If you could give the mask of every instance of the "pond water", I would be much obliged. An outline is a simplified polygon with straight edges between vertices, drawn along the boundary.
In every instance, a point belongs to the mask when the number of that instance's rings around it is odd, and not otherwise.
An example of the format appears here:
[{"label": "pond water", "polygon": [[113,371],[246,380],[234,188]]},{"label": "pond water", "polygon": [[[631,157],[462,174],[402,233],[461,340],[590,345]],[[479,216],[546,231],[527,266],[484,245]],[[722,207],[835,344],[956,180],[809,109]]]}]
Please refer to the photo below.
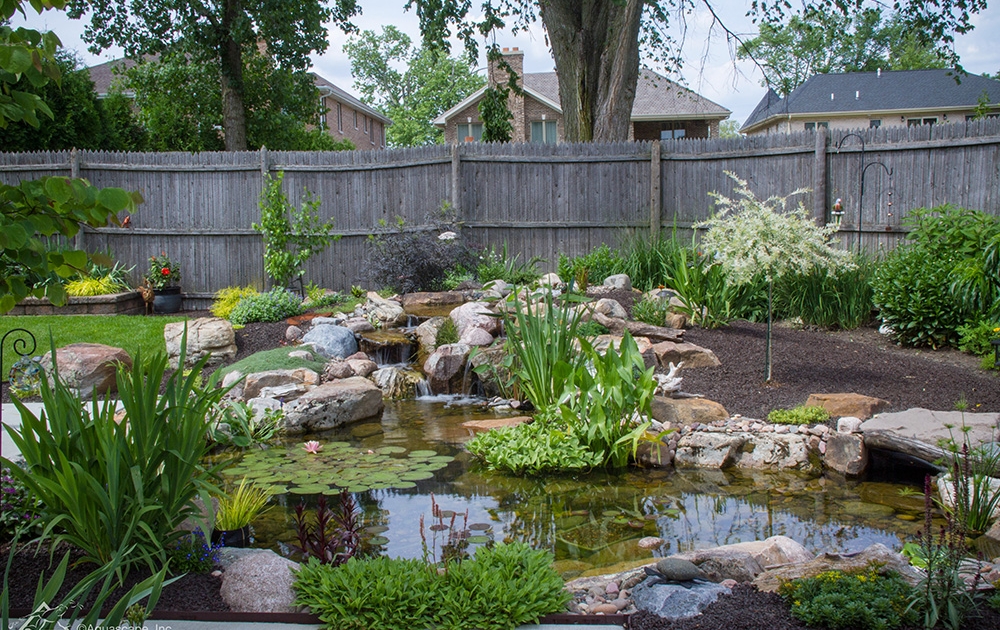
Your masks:
[{"label": "pond water", "polygon": [[[499,417],[468,400],[431,397],[387,403],[382,422],[348,427],[322,435],[307,436],[263,452],[251,451],[229,471],[237,478],[249,472],[285,491],[275,496],[277,506],[254,521],[255,546],[272,548],[287,556],[295,539],[294,506],[303,501],[310,511],[323,493],[333,505],[341,487],[354,492],[369,547],[391,556],[440,559],[451,532],[466,531],[473,548],[487,540],[521,541],[553,551],[563,577],[611,572],[657,556],[780,535],[790,536],[811,551],[853,552],[877,542],[897,550],[922,527],[923,496],[900,496],[903,484],[882,482],[846,482],[841,478],[743,471],[630,469],[622,472],[517,477],[486,470],[461,447],[474,433],[461,425],[468,420]],[[657,535],[666,543],[655,552],[639,548],[640,538]],[[308,438],[325,444],[318,455],[309,455],[301,445]]]}]

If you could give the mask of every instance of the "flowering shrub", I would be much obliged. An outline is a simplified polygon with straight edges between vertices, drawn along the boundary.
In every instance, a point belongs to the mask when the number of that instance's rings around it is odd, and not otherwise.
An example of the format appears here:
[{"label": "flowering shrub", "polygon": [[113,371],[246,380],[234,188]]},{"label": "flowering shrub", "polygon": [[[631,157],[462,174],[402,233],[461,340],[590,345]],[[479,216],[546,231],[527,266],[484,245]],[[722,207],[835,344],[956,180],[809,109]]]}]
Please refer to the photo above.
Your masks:
[{"label": "flowering shrub", "polygon": [[206,540],[204,533],[200,530],[195,531],[180,539],[169,551],[169,564],[171,573],[177,575],[188,573],[207,573],[213,570],[215,565],[219,562],[218,551],[221,547],[222,543],[212,544]]},{"label": "flowering shrub", "polygon": [[174,262],[162,251],[160,256],[150,256],[150,267],[145,278],[153,289],[162,289],[167,287],[176,286],[180,280],[179,264]]}]

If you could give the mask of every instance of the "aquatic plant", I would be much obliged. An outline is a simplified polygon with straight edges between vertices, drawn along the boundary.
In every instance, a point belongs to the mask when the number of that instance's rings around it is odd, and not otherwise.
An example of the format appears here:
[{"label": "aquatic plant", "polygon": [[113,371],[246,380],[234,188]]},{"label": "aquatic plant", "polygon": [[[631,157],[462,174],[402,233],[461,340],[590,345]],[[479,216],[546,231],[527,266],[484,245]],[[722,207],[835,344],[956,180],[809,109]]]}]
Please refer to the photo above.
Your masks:
[{"label": "aquatic plant", "polygon": [[325,496],[320,496],[317,503],[315,523],[311,524],[306,521],[305,506],[301,501],[295,508],[296,538],[299,544],[293,547],[307,560],[313,557],[323,564],[338,566],[346,562],[357,553],[360,542],[360,526],[357,516],[357,509],[351,493],[341,492],[339,496],[339,510],[335,512],[328,507]]}]

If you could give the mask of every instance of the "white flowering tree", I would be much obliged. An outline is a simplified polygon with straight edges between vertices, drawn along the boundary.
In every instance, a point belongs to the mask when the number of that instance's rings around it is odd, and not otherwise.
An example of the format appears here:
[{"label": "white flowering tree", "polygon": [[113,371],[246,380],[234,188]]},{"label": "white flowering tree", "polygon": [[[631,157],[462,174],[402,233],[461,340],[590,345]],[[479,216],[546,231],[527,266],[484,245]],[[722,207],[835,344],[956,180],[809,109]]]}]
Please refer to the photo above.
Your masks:
[{"label": "white flowering tree", "polygon": [[817,268],[840,270],[853,266],[847,251],[834,248],[832,237],[837,228],[831,225],[819,226],[811,218],[801,201],[796,208],[788,209],[788,198],[808,191],[800,188],[786,197],[773,196],[765,200],[758,200],[745,182],[729,171],[725,173],[737,183],[735,200],[714,192],[709,194],[715,199],[717,210],[711,218],[695,226],[709,228],[701,243],[705,255],[723,267],[728,281],[736,285],[748,284],[758,274],[764,274],[768,284],[768,313],[765,357],[767,381],[772,379],[771,342],[773,285],[775,280],[789,273],[805,274]]}]

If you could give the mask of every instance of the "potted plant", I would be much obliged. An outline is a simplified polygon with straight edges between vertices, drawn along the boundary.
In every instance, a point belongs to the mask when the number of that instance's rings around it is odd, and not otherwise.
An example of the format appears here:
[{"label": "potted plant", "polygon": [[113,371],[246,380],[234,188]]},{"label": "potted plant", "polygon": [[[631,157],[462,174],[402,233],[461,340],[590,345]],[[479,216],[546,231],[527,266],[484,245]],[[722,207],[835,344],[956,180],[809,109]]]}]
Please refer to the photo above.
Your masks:
[{"label": "potted plant", "polygon": [[234,491],[220,498],[216,514],[215,526],[211,538],[212,543],[230,547],[247,547],[250,541],[249,525],[255,518],[268,509],[266,505],[271,495],[265,489],[250,482],[244,477]]},{"label": "potted plant", "polygon": [[175,313],[181,309],[181,297],[179,265],[172,260],[162,251],[159,256],[151,256],[149,269],[145,276],[145,281],[153,291],[154,296],[153,305],[153,311],[157,313]]}]

